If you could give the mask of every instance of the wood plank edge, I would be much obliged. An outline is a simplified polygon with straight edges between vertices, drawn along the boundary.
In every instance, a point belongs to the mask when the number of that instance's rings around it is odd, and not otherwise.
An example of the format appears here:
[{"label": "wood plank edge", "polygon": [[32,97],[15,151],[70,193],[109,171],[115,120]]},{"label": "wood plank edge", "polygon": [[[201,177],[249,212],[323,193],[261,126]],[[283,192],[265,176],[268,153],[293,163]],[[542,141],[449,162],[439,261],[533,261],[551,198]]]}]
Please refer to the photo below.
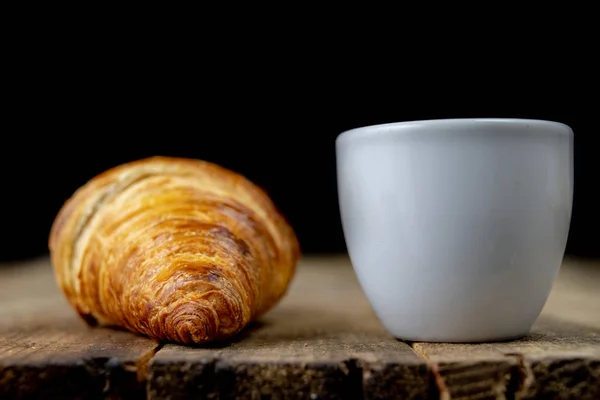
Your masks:
[{"label": "wood plank edge", "polygon": [[519,353],[498,354],[498,357],[488,359],[432,362],[418,343],[409,343],[415,351],[427,363],[430,374],[430,393],[441,400],[448,400],[453,398],[468,399],[492,398],[513,399],[591,399],[600,399],[600,357],[596,354],[583,355],[559,354],[548,356],[530,356]]},{"label": "wood plank edge", "polygon": [[506,355],[516,358],[520,376],[519,386],[516,392],[516,398],[537,399],[570,399],[595,400],[600,399],[600,357],[596,355],[584,356],[569,355],[538,357],[528,357],[518,353]]},{"label": "wood plank edge", "polygon": [[453,398],[470,399],[492,398],[519,399],[573,398],[582,399],[600,399],[600,358],[554,357],[547,359],[530,359],[520,354],[505,354],[494,360],[469,361],[434,363],[425,359],[416,362],[395,360],[369,361],[359,358],[351,358],[326,362],[246,362],[214,358],[208,358],[181,363],[174,360],[151,362],[148,380],[148,399],[177,399],[192,398],[223,399],[246,398],[371,399],[420,399],[435,398],[446,400]]},{"label": "wood plank edge", "polygon": [[76,362],[64,362],[53,360],[46,362],[20,362],[16,364],[0,364],[0,399],[38,398],[42,399],[57,398],[95,398],[101,394],[103,398],[120,399],[146,399],[146,379],[148,375],[147,369],[150,361],[162,346],[158,344],[145,352],[137,359],[121,359],[117,357],[108,357],[96,356],[80,360]]},{"label": "wood plank edge", "polygon": [[148,399],[165,399],[204,398],[208,399],[261,398],[349,399],[378,398],[406,398],[411,399],[428,398],[429,380],[427,365],[419,361],[406,363],[370,362],[357,358],[335,359],[328,361],[308,361],[300,362],[288,361],[250,362],[219,358],[206,358],[182,363],[172,360],[153,360],[149,369],[148,386]]},{"label": "wood plank edge", "polygon": [[74,398],[83,398],[102,393],[105,398],[151,399],[200,397],[205,398],[241,398],[261,396],[326,399],[332,398],[369,399],[404,398],[409,399],[432,398],[447,399],[459,396],[466,399],[486,396],[513,399],[573,398],[584,399],[600,399],[600,359],[597,355],[588,357],[572,355],[534,358],[515,353],[502,355],[496,360],[433,363],[425,358],[418,360],[367,360],[363,358],[353,358],[316,362],[244,362],[233,359],[207,358],[184,362],[158,360],[155,356],[162,346],[157,345],[136,360],[121,360],[116,358],[96,357],[73,364],[39,364],[0,365],[0,398],[51,398],[55,396]]}]

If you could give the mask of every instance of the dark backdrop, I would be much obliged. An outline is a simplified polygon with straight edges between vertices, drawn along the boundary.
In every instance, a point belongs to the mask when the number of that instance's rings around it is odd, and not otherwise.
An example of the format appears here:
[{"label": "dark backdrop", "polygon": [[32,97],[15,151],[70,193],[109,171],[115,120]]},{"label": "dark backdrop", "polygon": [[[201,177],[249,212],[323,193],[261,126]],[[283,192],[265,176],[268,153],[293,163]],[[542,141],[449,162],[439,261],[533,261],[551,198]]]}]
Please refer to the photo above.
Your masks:
[{"label": "dark backdrop", "polygon": [[410,68],[397,64],[395,70],[384,73],[376,68],[347,70],[316,58],[309,65],[280,66],[269,63],[269,68],[248,69],[234,63],[205,69],[179,68],[173,64],[167,71],[115,57],[106,59],[82,58],[59,61],[41,56],[14,63],[11,89],[5,96],[1,166],[3,180],[0,207],[3,212],[1,259],[13,259],[41,255],[47,251],[47,237],[53,218],[65,199],[89,178],[117,164],[156,154],[204,158],[242,173],[264,188],[297,230],[304,252],[345,252],[336,197],[334,139],[341,131],[363,125],[419,119],[467,117],[514,117],[547,119],[566,123],[575,130],[575,203],[567,252],[587,256],[600,256],[597,240],[600,223],[599,194],[595,191],[599,172],[595,110],[589,96],[593,76],[572,70],[525,68],[477,71],[477,67],[461,73],[432,73],[424,67]]}]

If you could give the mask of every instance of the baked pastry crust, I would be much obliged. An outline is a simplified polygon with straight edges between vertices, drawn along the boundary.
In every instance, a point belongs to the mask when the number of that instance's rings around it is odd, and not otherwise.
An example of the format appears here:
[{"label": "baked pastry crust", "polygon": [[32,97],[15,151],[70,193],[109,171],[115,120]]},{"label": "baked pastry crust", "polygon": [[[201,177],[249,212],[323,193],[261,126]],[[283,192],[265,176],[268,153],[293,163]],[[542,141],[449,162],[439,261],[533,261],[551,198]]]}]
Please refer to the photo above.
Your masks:
[{"label": "baked pastry crust", "polygon": [[58,213],[50,231],[49,248],[57,282],[71,304],[89,325],[104,324],[117,326],[163,341],[198,344],[232,337],[274,306],[284,296],[293,277],[300,254],[299,243],[293,230],[265,192],[240,174],[206,161],[168,157],[152,157],[117,166],[93,178],[75,192]]}]

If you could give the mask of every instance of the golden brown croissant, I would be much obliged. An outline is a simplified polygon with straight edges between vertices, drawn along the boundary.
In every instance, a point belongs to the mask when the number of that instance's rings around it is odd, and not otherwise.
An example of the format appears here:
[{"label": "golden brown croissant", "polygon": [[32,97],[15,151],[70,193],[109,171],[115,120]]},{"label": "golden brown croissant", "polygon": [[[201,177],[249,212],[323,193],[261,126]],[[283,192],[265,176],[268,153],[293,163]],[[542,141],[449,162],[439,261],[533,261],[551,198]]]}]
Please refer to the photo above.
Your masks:
[{"label": "golden brown croissant", "polygon": [[188,343],[199,343],[230,338],[272,307],[284,296],[294,274],[300,251],[295,233],[264,191],[237,173],[206,161],[164,157],[152,157],[115,167],[95,177],[75,192],[58,213],[51,229],[49,247],[56,278],[68,300],[86,322],[91,325],[99,323],[119,326],[161,340]]}]

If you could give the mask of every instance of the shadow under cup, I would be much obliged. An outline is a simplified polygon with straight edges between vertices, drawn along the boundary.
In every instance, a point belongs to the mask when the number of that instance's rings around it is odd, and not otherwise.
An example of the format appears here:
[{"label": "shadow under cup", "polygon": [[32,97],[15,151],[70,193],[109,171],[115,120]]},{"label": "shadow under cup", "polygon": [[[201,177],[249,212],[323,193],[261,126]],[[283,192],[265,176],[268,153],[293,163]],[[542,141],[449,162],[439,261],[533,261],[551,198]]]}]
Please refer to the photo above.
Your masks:
[{"label": "shadow under cup", "polygon": [[567,125],[550,121],[511,119],[454,119],[405,122],[357,128],[343,133],[336,140],[338,195],[344,234],[351,261],[361,285],[379,319],[391,334],[400,339],[419,341],[469,342],[504,340],[527,334],[543,308],[563,259],[571,217],[573,190],[573,132]]}]

